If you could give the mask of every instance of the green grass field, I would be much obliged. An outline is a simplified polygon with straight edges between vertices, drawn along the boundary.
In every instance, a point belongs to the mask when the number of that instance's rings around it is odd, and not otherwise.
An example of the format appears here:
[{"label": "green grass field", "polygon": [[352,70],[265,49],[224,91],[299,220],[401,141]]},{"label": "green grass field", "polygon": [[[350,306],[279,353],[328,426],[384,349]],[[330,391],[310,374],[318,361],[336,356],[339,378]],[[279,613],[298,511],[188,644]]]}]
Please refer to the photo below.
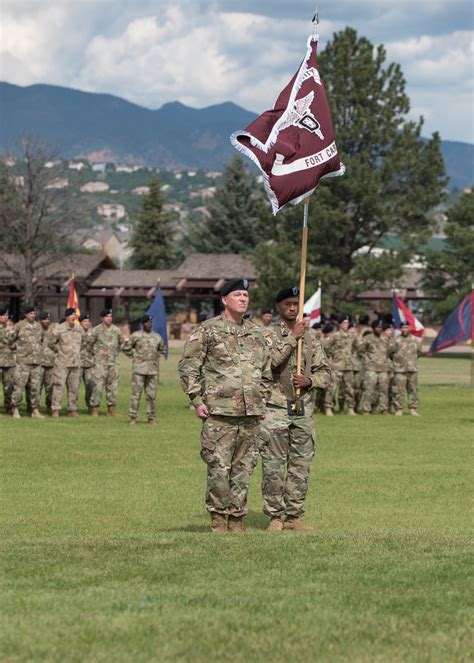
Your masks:
[{"label": "green grass field", "polygon": [[421,417],[317,417],[318,451],[313,467],[305,520],[315,526],[315,533],[267,533],[261,506],[259,469],[253,478],[246,534],[212,536],[203,503],[205,468],[198,455],[200,425],[187,406],[176,379],[177,349],[163,366],[157,427],[141,423],[131,430],[126,414],[130,374],[128,359],[124,361],[119,418],[40,420],[1,418],[1,530],[2,572],[0,661],[36,661],[472,661],[472,455],[474,391],[469,388],[469,361],[464,357],[421,359]]}]

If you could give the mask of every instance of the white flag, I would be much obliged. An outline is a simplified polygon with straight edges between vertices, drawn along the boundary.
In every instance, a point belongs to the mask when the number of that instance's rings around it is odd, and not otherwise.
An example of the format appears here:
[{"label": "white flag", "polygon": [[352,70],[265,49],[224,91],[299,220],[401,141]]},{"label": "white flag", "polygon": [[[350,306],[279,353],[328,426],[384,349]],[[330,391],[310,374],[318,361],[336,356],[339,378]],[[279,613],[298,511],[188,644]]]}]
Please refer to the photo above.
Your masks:
[{"label": "white flag", "polygon": [[304,305],[303,313],[311,315],[310,316],[311,321],[310,325],[312,326],[316,323],[321,322],[321,288],[318,289],[308,300]]}]

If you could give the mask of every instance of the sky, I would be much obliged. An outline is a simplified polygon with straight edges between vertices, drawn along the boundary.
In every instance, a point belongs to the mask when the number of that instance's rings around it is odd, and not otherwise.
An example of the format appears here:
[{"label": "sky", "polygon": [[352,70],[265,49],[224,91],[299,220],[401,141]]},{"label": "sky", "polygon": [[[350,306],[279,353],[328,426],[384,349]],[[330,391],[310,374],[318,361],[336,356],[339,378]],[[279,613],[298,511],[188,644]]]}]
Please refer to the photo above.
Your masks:
[{"label": "sky", "polygon": [[[272,106],[279,92],[296,70],[304,54],[316,3],[308,0],[0,0],[0,80],[24,86],[41,82],[88,91],[114,94],[148,108],[158,108],[167,102],[178,100],[187,105],[198,108],[229,101],[258,113]],[[438,130],[443,139],[474,142],[473,109],[474,48],[473,44],[474,2],[462,0],[320,0],[320,50],[333,34],[349,25],[376,45],[385,44],[388,61],[400,63],[407,83],[406,91],[411,101],[410,119],[425,118],[424,136]]]}]

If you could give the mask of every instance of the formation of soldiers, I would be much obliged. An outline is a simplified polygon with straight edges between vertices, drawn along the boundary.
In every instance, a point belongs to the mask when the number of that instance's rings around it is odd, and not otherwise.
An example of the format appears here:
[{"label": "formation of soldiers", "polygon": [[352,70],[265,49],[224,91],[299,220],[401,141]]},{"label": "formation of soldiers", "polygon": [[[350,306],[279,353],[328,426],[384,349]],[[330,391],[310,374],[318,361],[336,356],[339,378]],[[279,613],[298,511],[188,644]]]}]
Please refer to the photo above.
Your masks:
[{"label": "formation of soldiers", "polygon": [[44,389],[47,414],[54,418],[59,418],[65,391],[67,391],[67,416],[78,417],[78,397],[81,380],[85,388],[85,403],[91,416],[97,417],[104,389],[108,415],[115,416],[119,382],[119,352],[123,352],[132,359],[132,392],[129,406],[130,424],[136,423],[141,395],[145,393],[148,422],[154,424],[156,417],[156,400],[160,358],[166,350],[161,335],[152,331],[152,317],[147,314],[141,318],[142,330],[133,333],[128,340],[113,322],[112,309],[104,309],[101,313],[101,323],[92,329],[89,315],[81,315],[76,321],[76,309],[67,307],[63,320],[59,323],[52,323],[50,312],[41,312],[38,317],[35,306],[27,306],[24,311],[24,319],[14,325],[9,321],[9,310],[0,308],[0,372],[4,394],[4,404],[6,412],[16,419],[21,418],[19,408],[24,394],[28,411],[33,419],[43,419],[44,415],[40,413],[40,399]]},{"label": "formation of soldiers", "polygon": [[216,533],[242,531],[250,479],[260,456],[262,464],[262,483],[263,511],[270,519],[267,530],[276,532],[284,529],[306,531],[313,528],[302,522],[311,464],[315,451],[314,411],[318,405],[330,417],[336,406],[354,416],[359,406],[367,416],[379,409],[382,414],[388,414],[392,403],[396,416],[402,414],[404,393],[407,389],[410,413],[417,415],[417,357],[420,351],[420,342],[411,336],[409,326],[403,322],[397,336],[381,320],[375,320],[369,329],[359,330],[347,316],[340,316],[337,330],[328,325],[314,329],[298,321],[299,289],[295,287],[282,289],[275,297],[278,321],[274,323],[272,310],[263,311],[260,324],[245,318],[249,303],[247,279],[236,279],[225,284],[220,292],[224,310],[221,316],[201,322],[186,344],[179,366],[182,387],[202,424],[201,441],[201,457],[207,466],[206,507],[211,517],[211,530]]}]

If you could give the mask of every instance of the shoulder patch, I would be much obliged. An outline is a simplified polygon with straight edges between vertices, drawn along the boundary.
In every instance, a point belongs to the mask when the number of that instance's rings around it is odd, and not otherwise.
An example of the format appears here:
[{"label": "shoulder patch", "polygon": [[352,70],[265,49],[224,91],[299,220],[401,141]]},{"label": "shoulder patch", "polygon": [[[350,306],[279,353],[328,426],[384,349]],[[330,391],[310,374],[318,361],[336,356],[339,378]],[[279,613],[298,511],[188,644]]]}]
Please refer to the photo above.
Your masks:
[{"label": "shoulder patch", "polygon": [[189,342],[197,340],[199,337],[200,336],[196,333],[192,333],[194,334],[191,334],[188,340]]}]

